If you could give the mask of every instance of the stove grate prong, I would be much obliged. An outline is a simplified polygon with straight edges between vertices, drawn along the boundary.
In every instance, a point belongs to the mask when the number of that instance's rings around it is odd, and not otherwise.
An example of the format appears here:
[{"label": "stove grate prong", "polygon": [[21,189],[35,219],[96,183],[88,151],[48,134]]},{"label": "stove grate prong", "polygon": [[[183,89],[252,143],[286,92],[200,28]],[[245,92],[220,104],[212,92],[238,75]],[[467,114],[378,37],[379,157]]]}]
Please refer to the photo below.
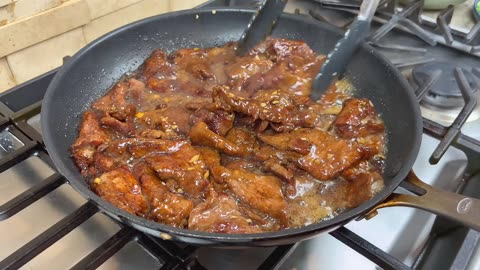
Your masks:
[{"label": "stove grate prong", "polygon": [[422,85],[424,86],[419,86],[415,92],[418,101],[420,102],[424,96],[427,92],[438,80],[442,74],[442,71],[440,70],[436,70],[432,75],[427,82]]},{"label": "stove grate prong", "polygon": [[379,266],[383,269],[408,270],[412,270],[410,268],[389,254],[380,249],[348,229],[344,227],[339,228],[329,234],[334,237],[346,245],[350,247]]},{"label": "stove grate prong", "polygon": [[98,208],[90,202],[87,202],[69,215],[58,222],[26,244],[7,257],[0,261],[0,269],[17,269],[24,265],[39,254],[62,238],[64,236],[94,215],[94,214],[98,212]]},{"label": "stove grate prong", "polygon": [[452,19],[454,10],[454,6],[453,5],[449,5],[448,7],[441,11],[436,20],[437,22],[438,29],[442,32],[445,39],[445,42],[450,45],[453,43],[454,39],[450,28],[449,25]]},{"label": "stove grate prong", "polygon": [[417,57],[415,58],[403,59],[395,61],[392,60],[392,63],[395,67],[400,68],[405,68],[422,64],[428,63],[433,61],[436,59],[429,57]]},{"label": "stove grate prong", "polygon": [[480,35],[480,22],[479,20],[472,28],[466,36],[465,39],[466,42],[470,44],[472,42]]},{"label": "stove grate prong", "polygon": [[475,94],[473,90],[470,86],[468,82],[462,69],[457,67],[455,70],[455,76],[465,102],[464,106],[452,124],[447,130],[446,134],[432,154],[429,160],[430,164],[437,164],[442,157],[448,149],[451,144],[456,140],[461,133],[461,128],[468,118],[473,111],[477,104],[477,100]]},{"label": "stove grate prong", "polygon": [[124,227],[97,248],[85,257],[79,262],[70,269],[73,270],[85,270],[96,269],[115,254],[120,250],[128,243],[132,241],[134,237],[138,232],[130,228]]},{"label": "stove grate prong", "polygon": [[427,52],[427,49],[419,47],[415,47],[402,45],[389,44],[385,44],[378,42],[369,42],[370,45],[380,48],[385,49],[402,51],[415,52],[423,53],[423,54]]},{"label": "stove grate prong", "polygon": [[419,1],[413,2],[401,11],[397,13],[392,13],[390,19],[375,32],[370,35],[369,40],[375,42],[379,41],[383,37],[387,34],[398,25],[404,26],[414,33],[417,36],[423,40],[428,44],[432,46],[436,46],[436,42],[430,33],[423,29],[416,23],[411,20],[412,18],[416,21],[420,20],[420,14],[423,9],[423,1]]},{"label": "stove grate prong", "polygon": [[14,215],[25,208],[44,196],[54,190],[58,187],[65,183],[65,178],[59,174],[56,173],[27,190],[18,195],[7,202],[0,206],[0,220],[4,220]]},{"label": "stove grate prong", "polygon": [[295,250],[299,243],[298,242],[294,244],[280,246],[276,248],[275,249],[269,256],[257,269],[260,270],[276,270],[280,268],[280,267],[293,252]]}]

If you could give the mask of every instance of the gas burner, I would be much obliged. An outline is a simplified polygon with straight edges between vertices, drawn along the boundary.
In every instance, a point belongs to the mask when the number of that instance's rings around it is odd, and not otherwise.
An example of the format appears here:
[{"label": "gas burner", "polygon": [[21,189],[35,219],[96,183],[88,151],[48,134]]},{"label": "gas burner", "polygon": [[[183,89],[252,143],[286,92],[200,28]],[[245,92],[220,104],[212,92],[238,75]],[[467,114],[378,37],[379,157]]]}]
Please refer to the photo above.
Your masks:
[{"label": "gas burner", "polygon": [[[428,82],[432,77],[435,72],[440,71],[441,73],[439,78],[431,87],[427,92],[421,101],[421,104],[430,107],[438,108],[442,110],[447,109],[461,109],[464,105],[464,101],[457,81],[454,75],[455,65],[447,62],[436,61],[416,66],[412,71],[412,79],[416,85],[421,86]],[[476,93],[477,89],[475,80],[470,72],[466,72],[465,75],[470,86]]]}]

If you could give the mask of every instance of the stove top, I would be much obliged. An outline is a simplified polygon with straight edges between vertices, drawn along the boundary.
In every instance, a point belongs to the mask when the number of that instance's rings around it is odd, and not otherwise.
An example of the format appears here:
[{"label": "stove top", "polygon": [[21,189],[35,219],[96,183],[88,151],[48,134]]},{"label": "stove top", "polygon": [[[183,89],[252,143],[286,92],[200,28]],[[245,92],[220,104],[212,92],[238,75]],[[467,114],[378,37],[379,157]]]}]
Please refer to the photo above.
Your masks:
[{"label": "stove top", "polygon": [[[42,97],[57,70],[53,70],[0,95],[0,178],[0,232],[0,241],[7,244],[0,245],[0,269],[96,269],[331,269],[377,269],[378,265],[385,269],[480,269],[480,236],[478,232],[423,211],[398,207],[382,210],[371,220],[354,221],[335,231],[298,244],[268,248],[234,249],[216,249],[183,245],[150,237],[116,222],[104,215],[71,188],[63,177],[57,173],[44,147],[39,123]],[[478,98],[480,75],[480,58],[478,54],[480,23],[469,32],[447,29],[451,8],[441,12],[438,25],[433,26],[431,21],[419,21],[419,3],[401,8],[392,5],[390,1],[382,1],[383,5],[377,14],[369,42],[395,64],[411,82],[421,102],[424,119],[424,134],[420,152],[413,169],[422,180],[437,187],[479,198],[480,194],[480,115],[478,106],[465,106],[465,96],[470,96],[466,103],[472,105]],[[313,1],[289,0],[286,11],[327,21],[341,27],[348,26],[359,5],[347,5],[342,1]],[[260,1],[227,0],[223,1],[209,1],[206,6],[226,6],[255,7]],[[462,68],[473,93],[463,93],[453,73],[454,66]],[[395,29],[386,31],[386,24]]]}]

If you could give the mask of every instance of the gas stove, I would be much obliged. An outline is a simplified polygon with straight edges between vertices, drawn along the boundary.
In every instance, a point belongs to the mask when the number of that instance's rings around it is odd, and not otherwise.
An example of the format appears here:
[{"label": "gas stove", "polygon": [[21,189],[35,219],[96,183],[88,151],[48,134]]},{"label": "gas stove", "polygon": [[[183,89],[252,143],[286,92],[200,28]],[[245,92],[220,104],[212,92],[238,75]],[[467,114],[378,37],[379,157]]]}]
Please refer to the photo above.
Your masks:
[{"label": "gas stove", "polygon": [[[116,222],[99,212],[97,208],[74,191],[62,176],[57,173],[44,146],[39,122],[42,98],[57,69],[0,94],[0,220],[0,242],[0,269],[68,269],[338,269],[480,269],[480,233],[423,211],[399,207],[382,210],[371,220],[354,221],[336,231],[296,244],[270,248],[222,249],[189,246],[153,238]],[[439,188],[480,198],[480,108],[476,105],[480,90],[480,23],[469,29],[449,26],[453,11],[453,6],[441,11],[437,19],[428,18],[421,10],[422,2],[414,2],[407,6],[395,6],[393,0],[381,1],[368,42],[401,70],[416,91],[424,119],[424,135],[419,155],[413,168],[420,179]],[[327,22],[346,28],[358,10],[358,3],[354,1],[314,1],[290,0],[285,11]],[[209,1],[205,6],[255,8],[261,1],[230,0],[226,1]],[[465,91],[454,74],[455,68],[461,68],[472,91]]]}]

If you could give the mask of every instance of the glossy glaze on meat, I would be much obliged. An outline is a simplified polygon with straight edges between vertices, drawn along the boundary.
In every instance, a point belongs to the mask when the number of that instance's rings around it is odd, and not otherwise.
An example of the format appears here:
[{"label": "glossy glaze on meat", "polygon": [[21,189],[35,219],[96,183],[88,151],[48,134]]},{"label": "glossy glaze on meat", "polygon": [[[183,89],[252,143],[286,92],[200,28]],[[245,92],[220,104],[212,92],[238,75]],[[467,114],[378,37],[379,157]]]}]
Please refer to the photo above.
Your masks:
[{"label": "glossy glaze on meat", "polygon": [[236,57],[233,43],[218,48],[198,49],[181,49],[168,55],[161,50],[155,50],[135,74],[118,82],[106,95],[97,101],[84,113],[78,137],[71,149],[73,158],[94,192],[115,206],[136,215],[171,226],[218,233],[257,233],[303,226],[331,218],[346,209],[355,207],[368,200],[383,188],[382,175],[385,151],[384,126],[372,103],[366,99],[353,98],[350,85],[344,81],[336,82],[319,101],[310,101],[311,80],[319,70],[325,58],[317,55],[304,42],[269,38],[244,57]]}]

